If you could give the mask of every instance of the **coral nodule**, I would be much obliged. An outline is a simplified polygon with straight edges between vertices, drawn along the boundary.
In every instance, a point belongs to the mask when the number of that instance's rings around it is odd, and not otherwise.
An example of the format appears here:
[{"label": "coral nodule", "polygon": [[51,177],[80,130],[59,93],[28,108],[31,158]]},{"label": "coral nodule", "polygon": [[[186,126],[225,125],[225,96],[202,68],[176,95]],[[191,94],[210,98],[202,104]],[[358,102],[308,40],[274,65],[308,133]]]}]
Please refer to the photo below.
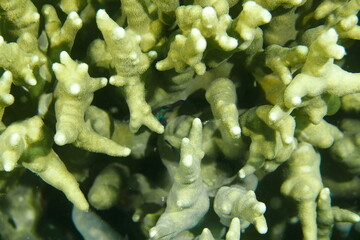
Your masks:
[{"label": "coral nodule", "polygon": [[84,239],[89,240],[147,239],[154,240],[237,240],[241,239],[276,240],[343,240],[360,239],[360,58],[360,27],[358,23],[360,0],[66,0],[0,0],[0,240]]}]

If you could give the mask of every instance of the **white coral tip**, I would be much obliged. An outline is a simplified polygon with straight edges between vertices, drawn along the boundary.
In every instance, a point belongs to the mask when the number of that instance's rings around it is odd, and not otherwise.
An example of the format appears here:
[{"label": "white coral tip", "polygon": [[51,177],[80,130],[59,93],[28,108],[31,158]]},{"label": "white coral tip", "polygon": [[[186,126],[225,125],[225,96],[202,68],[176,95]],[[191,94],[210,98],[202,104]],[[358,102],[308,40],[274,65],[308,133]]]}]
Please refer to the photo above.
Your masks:
[{"label": "white coral tip", "polygon": [[209,6],[208,6],[204,8],[202,12],[203,15],[208,16],[216,16],[216,12],[214,8]]},{"label": "white coral tip", "polygon": [[264,214],[266,210],[266,205],[264,203],[260,202],[258,203],[254,206],[254,210],[258,213],[260,214]]},{"label": "white coral tip", "polygon": [[135,213],[132,217],[133,222],[139,222],[140,218],[141,218],[140,214],[136,213]]},{"label": "white coral tip", "polygon": [[271,12],[269,12],[266,10],[265,10],[261,12],[261,18],[264,23],[269,23],[272,17],[270,13]]},{"label": "white coral tip", "polygon": [[66,51],[62,51],[60,54],[60,61],[61,63],[65,63],[69,61],[71,59],[69,55]]},{"label": "white coral tip", "polygon": [[241,133],[241,128],[238,126],[234,127],[233,126],[230,130],[231,134],[236,137],[239,137]]},{"label": "white coral tip", "polygon": [[17,156],[15,152],[13,151],[5,151],[2,155],[2,156],[0,155],[3,160],[3,169],[7,172],[8,172],[12,171],[15,167],[17,159]]},{"label": "white coral tip", "polygon": [[57,132],[54,137],[54,140],[57,145],[61,146],[66,144],[66,138],[65,134],[61,132]]},{"label": "white coral tip", "polygon": [[30,77],[26,79],[26,82],[31,86],[35,86],[37,84],[37,80],[35,78],[31,77]]},{"label": "white coral tip", "polygon": [[267,233],[268,229],[266,223],[265,225],[261,224],[260,224],[256,226],[257,231],[261,234],[263,234]]},{"label": "white coral tip", "polygon": [[88,65],[85,63],[80,63],[77,68],[79,69],[77,70],[83,73],[86,73],[88,70]]},{"label": "white coral tip", "polygon": [[297,45],[296,50],[299,54],[306,55],[307,55],[309,51],[308,47],[300,45],[301,46],[298,46]]},{"label": "white coral tip", "polygon": [[114,85],[116,82],[116,78],[113,76],[112,75],[109,79],[109,83],[112,85]]},{"label": "white coral tip", "polygon": [[207,235],[211,234],[211,232],[208,228],[204,228],[202,232],[202,234],[206,234]]},{"label": "white coral tip", "polygon": [[153,51],[149,51],[148,54],[148,56],[153,59],[155,59],[157,56],[157,52],[152,50]]},{"label": "white coral tip", "polygon": [[10,80],[12,79],[12,73],[9,71],[7,70],[3,73],[2,78],[4,78]]},{"label": "white coral tip", "polygon": [[124,38],[125,36],[125,30],[121,27],[117,27],[113,29],[112,36],[114,40],[119,40]]},{"label": "white coral tip", "polygon": [[301,4],[303,0],[292,0],[291,3],[291,4],[295,6]]},{"label": "white coral tip", "polygon": [[241,169],[240,171],[239,169],[238,175],[240,179],[244,179],[246,177],[246,173],[245,170]]},{"label": "white coral tip", "polygon": [[251,8],[257,5],[254,1],[249,1],[243,4],[243,8],[250,8],[251,6]]},{"label": "white coral tip", "polygon": [[39,58],[37,55],[35,55],[31,57],[31,63],[35,64],[39,62],[40,59]]},{"label": "white coral tip", "polygon": [[81,89],[81,88],[80,84],[76,83],[75,83],[71,85],[69,90],[70,94],[71,94],[75,95],[80,93]]},{"label": "white coral tip", "polygon": [[35,11],[32,15],[32,17],[34,21],[38,21],[40,18],[40,14],[36,12]]},{"label": "white coral tip", "polygon": [[14,133],[10,135],[9,142],[10,146],[14,146],[18,145],[21,139],[21,138],[20,134],[16,133]]},{"label": "white coral tip", "polygon": [[78,18],[78,14],[74,11],[73,11],[69,13],[68,16],[71,20],[72,19]]},{"label": "white coral tip", "polygon": [[330,195],[330,191],[329,188],[323,188],[320,192],[319,196],[319,200],[324,200],[329,199]]},{"label": "white coral tip", "polygon": [[102,86],[106,86],[108,81],[107,80],[106,78],[101,78],[100,83]]},{"label": "white coral tip", "polygon": [[104,9],[99,9],[97,12],[97,18],[101,18],[104,19],[108,17],[108,15]]},{"label": "white coral tip", "polygon": [[124,148],[123,151],[123,155],[125,156],[129,156],[131,152],[131,149],[129,148]]},{"label": "white coral tip", "polygon": [[190,142],[189,138],[183,138],[182,141],[183,144],[188,144]]},{"label": "white coral tip", "polygon": [[345,48],[341,46],[337,45],[335,45],[333,49],[333,54],[334,58],[338,60],[343,58],[345,56],[346,52]]},{"label": "white coral tip", "polygon": [[50,11],[49,7],[51,6],[45,6],[42,11],[44,15],[49,15]]},{"label": "white coral tip", "polygon": [[207,43],[205,39],[204,38],[200,38],[196,43],[196,44],[195,48],[198,53],[199,51],[199,53],[204,51],[206,49]]},{"label": "white coral tip", "polygon": [[193,125],[197,126],[201,126],[202,124],[201,120],[199,118],[195,118],[193,121]]},{"label": "white coral tip", "polygon": [[330,28],[327,32],[324,33],[324,36],[327,40],[327,38],[330,39],[337,39],[338,37],[338,35],[335,29],[334,28]]},{"label": "white coral tip", "polygon": [[61,66],[62,65],[58,63],[54,63],[53,65],[52,63],[52,68],[55,73],[60,71]]},{"label": "white coral tip", "polygon": [[194,36],[194,37],[198,37],[202,35],[201,34],[200,30],[196,28],[192,28],[190,34]]},{"label": "white coral tip", "polygon": [[229,38],[228,43],[227,41],[227,46],[229,50],[233,50],[234,49],[238,46],[238,42],[237,39],[233,38]]},{"label": "white coral tip", "polygon": [[0,96],[1,102],[2,102],[7,105],[10,105],[14,103],[14,99],[13,95],[9,94],[2,94],[4,95]]},{"label": "white coral tip", "polygon": [[284,139],[285,144],[291,144],[293,142],[294,138],[291,136],[289,136]]},{"label": "white coral tip", "polygon": [[275,122],[279,120],[280,119],[280,115],[276,112],[270,112],[269,116],[269,120],[272,122]]},{"label": "white coral tip", "polygon": [[247,30],[246,31],[242,31],[241,36],[243,39],[243,40],[248,41],[252,40],[254,35],[253,34],[253,33]]},{"label": "white coral tip", "polygon": [[10,172],[11,171],[15,168],[15,164],[14,163],[10,161],[6,161],[3,166],[3,167],[6,172]]},{"label": "white coral tip", "polygon": [[190,155],[185,155],[183,159],[183,163],[185,167],[191,167],[193,164],[193,157]]},{"label": "white coral tip", "polygon": [[285,74],[281,76],[282,78],[281,79],[285,85],[287,85],[291,82],[292,78],[292,75],[290,74]]},{"label": "white coral tip", "polygon": [[82,21],[78,14],[74,11],[73,11],[69,13],[68,18],[71,19],[74,24],[74,25],[79,26],[83,25],[82,24]]},{"label": "white coral tip", "polygon": [[300,104],[302,102],[301,97],[297,96],[296,96],[292,98],[291,101],[292,105],[296,106]]},{"label": "white coral tip", "polygon": [[150,238],[153,238],[158,232],[155,227],[154,227],[150,229],[149,234]]}]

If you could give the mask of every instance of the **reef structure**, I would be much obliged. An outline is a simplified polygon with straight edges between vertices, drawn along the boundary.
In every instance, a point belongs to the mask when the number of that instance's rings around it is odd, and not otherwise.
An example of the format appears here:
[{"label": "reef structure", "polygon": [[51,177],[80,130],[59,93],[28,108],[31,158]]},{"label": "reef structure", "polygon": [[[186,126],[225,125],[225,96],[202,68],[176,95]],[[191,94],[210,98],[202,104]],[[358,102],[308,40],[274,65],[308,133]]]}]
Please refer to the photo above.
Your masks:
[{"label": "reef structure", "polygon": [[136,239],[167,240],[262,239],[347,240],[360,238],[360,138],[360,58],[359,0],[42,0],[0,0],[0,239],[18,240],[23,239]]}]

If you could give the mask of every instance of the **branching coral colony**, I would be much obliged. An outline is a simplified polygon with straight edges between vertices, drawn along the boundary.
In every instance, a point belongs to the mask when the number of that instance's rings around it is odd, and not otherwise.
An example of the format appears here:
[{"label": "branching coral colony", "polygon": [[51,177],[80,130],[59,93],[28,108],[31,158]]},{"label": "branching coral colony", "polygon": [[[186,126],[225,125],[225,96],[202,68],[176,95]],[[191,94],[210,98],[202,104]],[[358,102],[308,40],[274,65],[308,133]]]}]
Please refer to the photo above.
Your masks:
[{"label": "branching coral colony", "polygon": [[297,240],[360,239],[360,123],[358,119],[360,110],[360,27],[358,23],[360,0],[51,0],[0,0],[0,239],[82,239],[120,239],[185,240],[242,239]]}]

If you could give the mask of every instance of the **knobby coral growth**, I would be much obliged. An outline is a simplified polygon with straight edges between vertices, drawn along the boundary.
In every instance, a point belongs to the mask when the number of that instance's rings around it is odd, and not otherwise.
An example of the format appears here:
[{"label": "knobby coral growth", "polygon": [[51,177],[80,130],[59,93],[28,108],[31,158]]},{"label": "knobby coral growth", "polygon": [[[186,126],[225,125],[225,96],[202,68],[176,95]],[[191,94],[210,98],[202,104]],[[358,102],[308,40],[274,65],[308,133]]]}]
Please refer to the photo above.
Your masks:
[{"label": "knobby coral growth", "polygon": [[360,238],[359,222],[360,176],[360,123],[357,119],[360,111],[360,86],[359,53],[360,27],[358,23],[360,0],[73,0],[0,0],[0,239],[82,239],[190,239],[206,240],[271,239],[340,240]]}]

